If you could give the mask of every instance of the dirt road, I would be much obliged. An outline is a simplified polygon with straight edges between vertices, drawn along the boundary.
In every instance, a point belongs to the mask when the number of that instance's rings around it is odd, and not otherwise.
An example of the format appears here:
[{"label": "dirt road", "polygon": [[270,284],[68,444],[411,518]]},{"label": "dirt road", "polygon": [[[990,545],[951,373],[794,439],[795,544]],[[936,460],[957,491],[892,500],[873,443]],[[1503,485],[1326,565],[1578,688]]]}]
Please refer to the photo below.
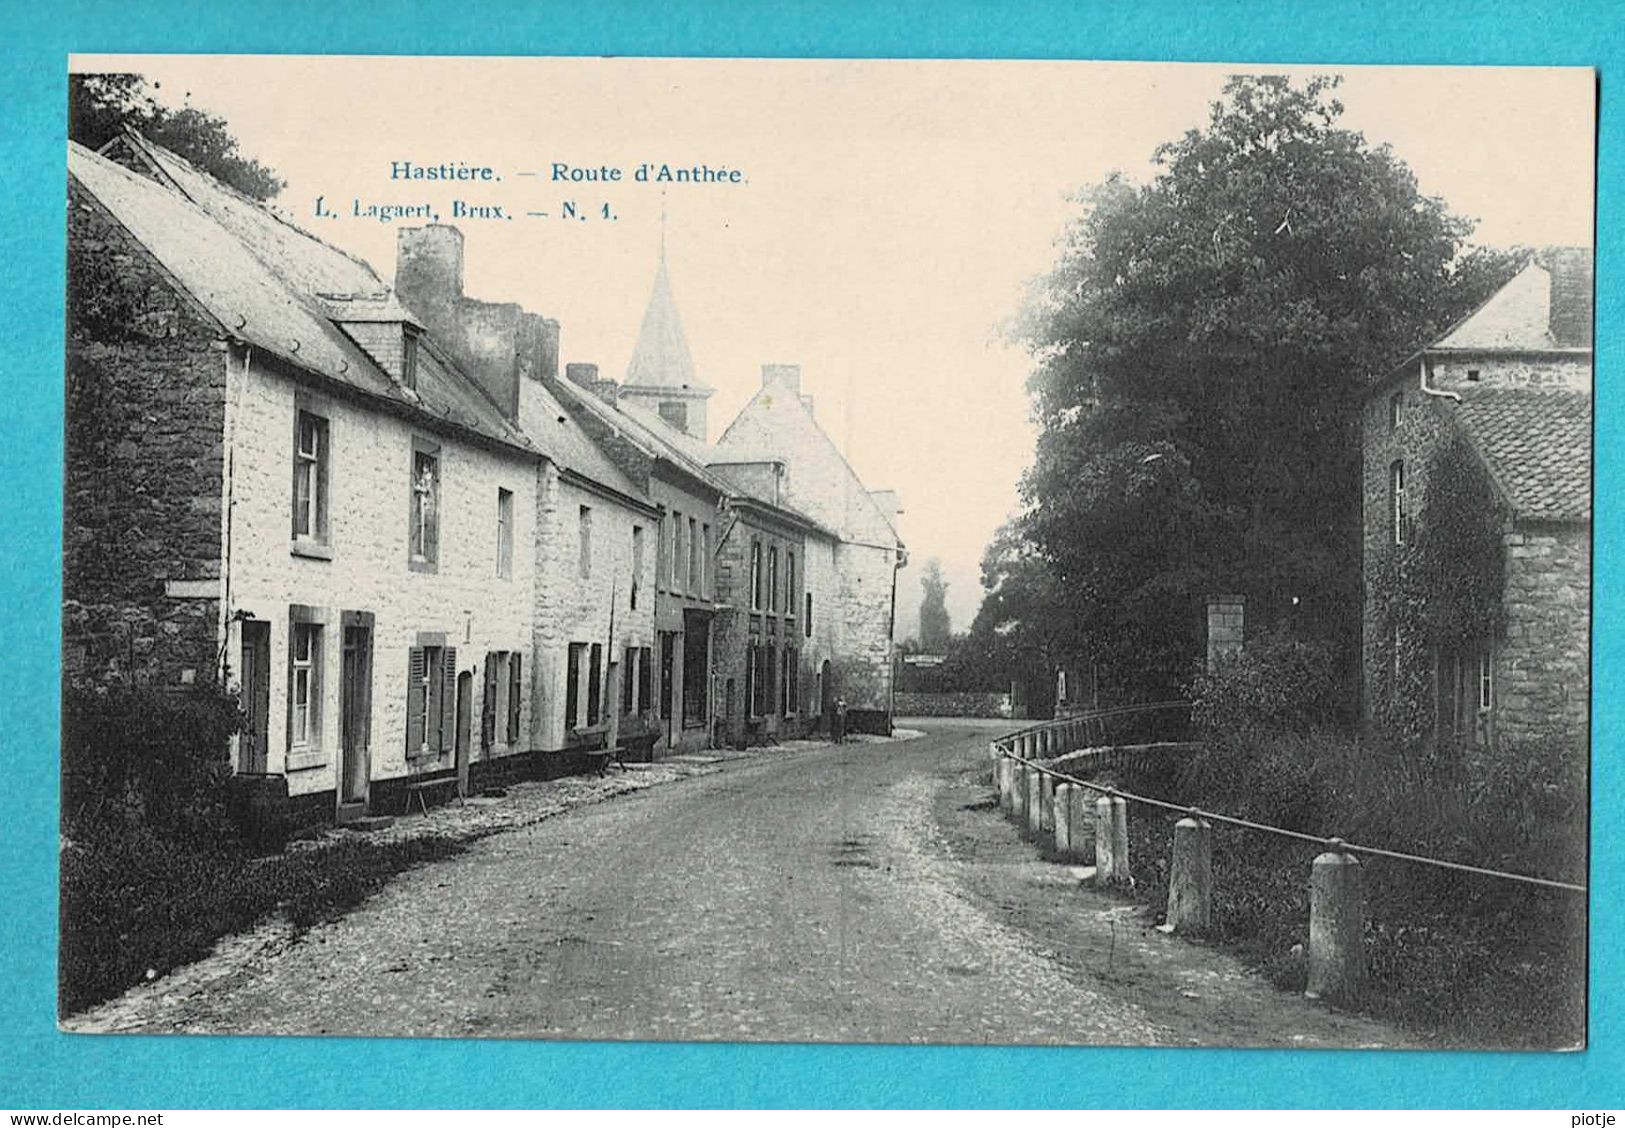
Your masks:
[{"label": "dirt road", "polygon": [[233,966],[152,998],[119,1027],[156,1031],[714,1040],[1287,1045],[1399,1045],[1396,1033],[1277,992],[1221,954],[1149,931],[1137,910],[1081,887],[1073,870],[1040,862],[990,806],[977,770],[985,766],[986,730],[943,721],[920,739],[769,754],[588,806],[480,840],[462,855],[406,874],[343,919],[241,954]]}]

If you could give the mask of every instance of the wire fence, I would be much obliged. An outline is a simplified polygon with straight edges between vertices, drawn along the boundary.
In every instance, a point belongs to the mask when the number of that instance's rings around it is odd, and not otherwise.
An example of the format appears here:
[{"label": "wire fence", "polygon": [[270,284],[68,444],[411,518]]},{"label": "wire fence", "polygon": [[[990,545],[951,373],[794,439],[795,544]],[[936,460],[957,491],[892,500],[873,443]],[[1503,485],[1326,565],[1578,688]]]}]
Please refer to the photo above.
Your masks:
[{"label": "wire fence", "polygon": [[[1095,715],[1085,714],[1023,729],[993,741],[999,754],[1044,775],[1108,796],[1243,829],[1326,846],[1340,852],[1384,858],[1518,883],[1582,894],[1589,893],[1586,885],[1501,870],[1379,847],[1352,843],[1339,838],[1315,835],[1162,800],[1079,778],[1012,751],[1010,745],[1018,738],[1050,730],[1063,731]],[[1103,712],[1116,717],[1189,706],[1182,702],[1162,702],[1139,706],[1129,706]]]}]

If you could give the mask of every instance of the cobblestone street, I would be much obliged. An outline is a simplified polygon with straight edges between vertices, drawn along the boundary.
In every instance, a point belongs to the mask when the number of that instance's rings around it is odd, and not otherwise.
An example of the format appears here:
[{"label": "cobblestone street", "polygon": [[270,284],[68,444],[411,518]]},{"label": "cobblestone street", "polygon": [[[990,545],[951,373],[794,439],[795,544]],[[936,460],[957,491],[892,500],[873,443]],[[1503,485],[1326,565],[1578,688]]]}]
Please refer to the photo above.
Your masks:
[{"label": "cobblestone street", "polygon": [[[1136,927],[1131,908],[1080,887],[1072,870],[1043,863],[985,803],[987,788],[974,774],[985,761],[987,730],[935,721],[923,739],[778,750],[736,761],[662,766],[663,784],[570,806],[476,840],[466,854],[404,874],[357,911],[296,938],[274,924],[227,943],[210,959],[68,1022],[70,1030],[629,1039],[1051,1043],[1397,1044],[1392,1031],[1278,993],[1219,954]],[[503,817],[504,799],[478,817]]]}]

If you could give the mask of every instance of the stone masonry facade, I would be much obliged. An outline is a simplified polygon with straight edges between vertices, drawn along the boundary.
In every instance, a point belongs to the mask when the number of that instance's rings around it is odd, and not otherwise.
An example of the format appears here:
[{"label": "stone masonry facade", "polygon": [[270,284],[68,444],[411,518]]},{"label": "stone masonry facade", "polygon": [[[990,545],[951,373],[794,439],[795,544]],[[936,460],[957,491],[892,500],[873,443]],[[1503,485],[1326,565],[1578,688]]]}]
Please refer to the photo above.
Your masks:
[{"label": "stone masonry facade", "polygon": [[85,190],[73,183],[68,208],[70,256],[68,307],[66,474],[64,537],[63,673],[69,683],[110,677],[173,687],[210,676],[219,644],[221,544],[227,356],[217,322],[179,290],[149,253]]},{"label": "stone masonry facade", "polygon": [[[1553,739],[1582,746],[1589,735],[1590,525],[1588,520],[1535,520],[1519,514],[1509,506],[1501,513],[1505,566],[1501,635],[1485,641],[1491,675],[1473,739],[1478,743]],[[1402,468],[1406,512],[1412,524],[1421,520],[1429,499],[1428,467],[1435,453],[1460,438],[1473,445],[1457,423],[1457,401],[1422,390],[1420,364],[1374,388],[1363,409],[1363,537],[1365,562],[1363,695],[1365,716],[1371,717],[1379,694],[1388,693],[1387,642],[1379,637],[1388,618],[1374,580],[1386,561],[1409,548],[1394,544],[1392,487],[1397,466]],[[1429,368],[1427,388],[1469,396],[1484,388],[1543,394],[1590,391],[1590,362],[1572,358],[1491,357],[1450,357]]]}]

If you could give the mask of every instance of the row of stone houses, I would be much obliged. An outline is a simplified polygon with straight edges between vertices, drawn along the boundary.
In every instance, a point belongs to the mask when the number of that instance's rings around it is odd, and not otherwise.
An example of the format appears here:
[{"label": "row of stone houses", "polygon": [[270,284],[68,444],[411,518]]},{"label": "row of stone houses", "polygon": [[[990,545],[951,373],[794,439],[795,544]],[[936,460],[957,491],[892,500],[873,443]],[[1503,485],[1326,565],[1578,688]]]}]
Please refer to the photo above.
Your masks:
[{"label": "row of stone houses", "polygon": [[714,445],[705,431],[708,388],[696,377],[663,259],[625,384],[599,379],[593,364],[560,365],[561,326],[514,303],[483,302],[464,293],[462,234],[438,225],[400,231],[394,282],[132,132],[98,153],[70,144],[68,401],[63,650],[66,682],[178,687],[221,679],[240,692],[247,721],[233,752],[239,773],[280,779],[308,815],[347,817],[398,803],[405,785],[559,773],[609,741],[661,751],[806,733],[826,723],[840,698],[858,727],[890,727],[894,573],[905,561],[894,496],[867,491],[816,422],[793,366],[764,367],[763,388]]}]

